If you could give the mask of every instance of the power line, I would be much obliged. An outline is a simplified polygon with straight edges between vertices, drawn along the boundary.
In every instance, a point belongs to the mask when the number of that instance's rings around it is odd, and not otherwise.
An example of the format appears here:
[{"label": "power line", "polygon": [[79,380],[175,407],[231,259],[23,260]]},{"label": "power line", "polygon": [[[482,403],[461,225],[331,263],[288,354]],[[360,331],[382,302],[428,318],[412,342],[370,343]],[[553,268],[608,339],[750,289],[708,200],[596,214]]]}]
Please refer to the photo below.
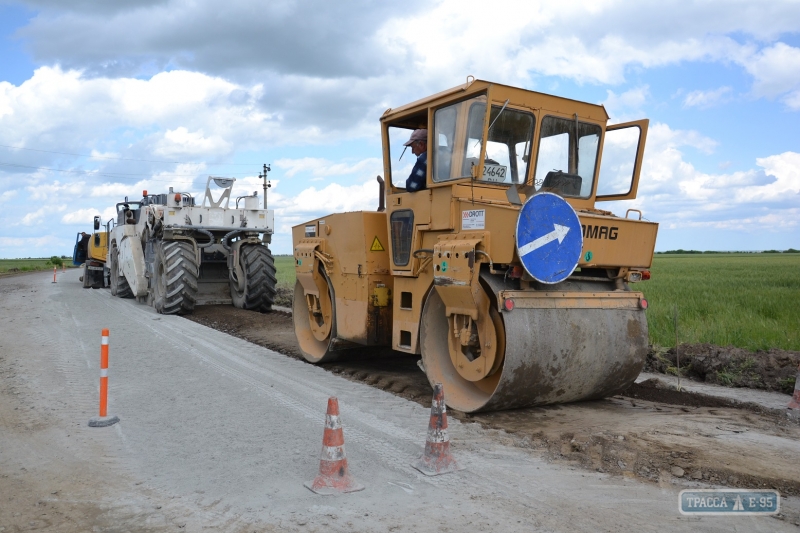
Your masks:
[{"label": "power line", "polygon": [[[0,147],[16,150],[20,150],[63,155],[67,155],[97,159],[125,161],[130,161],[156,163],[173,164],[188,164],[212,166],[251,166],[250,163],[219,163],[215,164],[203,162],[164,161],[129,158],[122,158],[106,156],[102,156],[81,154],[47,150],[19,147],[0,144]],[[260,164],[251,164],[254,166],[259,166]]]}]

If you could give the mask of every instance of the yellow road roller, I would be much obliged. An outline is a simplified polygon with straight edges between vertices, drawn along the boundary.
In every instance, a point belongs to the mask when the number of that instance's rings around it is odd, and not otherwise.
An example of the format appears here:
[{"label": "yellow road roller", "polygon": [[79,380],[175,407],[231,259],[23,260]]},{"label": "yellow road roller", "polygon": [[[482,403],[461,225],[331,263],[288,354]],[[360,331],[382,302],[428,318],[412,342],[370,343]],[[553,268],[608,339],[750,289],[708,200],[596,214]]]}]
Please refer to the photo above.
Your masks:
[{"label": "yellow road roller", "polygon": [[616,394],[633,383],[643,367],[648,347],[647,302],[630,284],[649,279],[658,225],[643,218],[641,210],[630,208],[620,215],[597,207],[599,202],[635,200],[649,120],[610,125],[603,106],[469,78],[465,84],[385,112],[381,118],[385,180],[378,176],[378,210],[332,214],[292,228],[296,276],[292,319],[299,344],[309,363],[333,361],[346,349],[361,346],[391,346],[395,351],[421,355],[421,365],[431,383],[443,382],[449,407],[468,413],[600,398]]}]

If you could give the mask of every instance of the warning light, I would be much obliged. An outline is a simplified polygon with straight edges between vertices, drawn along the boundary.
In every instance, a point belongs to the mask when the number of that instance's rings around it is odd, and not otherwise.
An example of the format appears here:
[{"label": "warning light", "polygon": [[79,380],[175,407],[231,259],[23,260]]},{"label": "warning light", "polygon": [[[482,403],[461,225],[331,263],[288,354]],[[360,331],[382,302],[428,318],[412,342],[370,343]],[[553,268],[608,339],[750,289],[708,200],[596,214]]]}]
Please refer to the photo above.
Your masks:
[{"label": "warning light", "polygon": [[506,311],[511,311],[514,309],[515,305],[513,299],[505,299],[503,305]]},{"label": "warning light", "polygon": [[181,195],[180,193],[176,193],[175,196],[175,202],[179,204],[181,203]]},{"label": "warning light", "polygon": [[643,271],[642,272],[642,280],[647,280],[651,279],[651,273],[649,270],[645,270]]},{"label": "warning light", "polygon": [[522,278],[523,272],[522,267],[517,265],[511,267],[508,273],[508,277],[510,278],[517,279]]},{"label": "warning light", "polygon": [[648,303],[646,299],[643,298],[639,300],[639,304],[642,309],[645,310],[648,308]]}]

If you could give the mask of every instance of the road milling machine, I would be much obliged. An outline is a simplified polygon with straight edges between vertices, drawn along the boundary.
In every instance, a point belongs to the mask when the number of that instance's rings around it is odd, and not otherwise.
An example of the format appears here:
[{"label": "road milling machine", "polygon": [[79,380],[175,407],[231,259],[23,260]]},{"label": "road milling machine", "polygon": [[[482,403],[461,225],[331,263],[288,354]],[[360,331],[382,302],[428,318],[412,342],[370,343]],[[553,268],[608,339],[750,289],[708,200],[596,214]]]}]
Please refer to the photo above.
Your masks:
[{"label": "road milling machine", "polygon": [[106,232],[101,231],[100,216],[94,216],[93,235],[88,235],[83,232],[77,233],[73,256],[73,265],[83,267],[83,273],[80,278],[83,284],[83,288],[91,288],[98,289],[107,286],[108,270],[106,265],[108,236]]},{"label": "road milling machine", "polygon": [[235,199],[235,208],[230,206],[234,178],[208,177],[202,205],[197,205],[193,196],[184,192],[175,192],[171,186],[168,194],[149,194],[144,190],[142,200],[121,202],[116,205],[117,218],[108,231],[108,259],[111,293],[117,297],[132,298],[151,304],[161,314],[187,314],[192,312],[196,305],[231,304],[239,308],[261,311],[270,311],[276,292],[276,270],[269,246],[274,226],[274,211],[260,208],[257,192]]},{"label": "road milling machine", "polygon": [[[608,127],[605,107],[470,78],[465,84],[384,113],[381,120],[386,183],[379,177],[379,210],[332,214],[292,228],[296,274],[293,317],[297,339],[308,362],[332,361],[344,349],[355,346],[390,346],[397,351],[421,355],[421,364],[430,382],[444,383],[448,406],[466,412],[569,402],[611,396],[631,385],[643,367],[648,346],[645,297],[629,285],[649,278],[658,225],[642,218],[641,211],[629,208],[623,217],[597,207],[597,202],[635,199],[648,124],[647,119]],[[401,160],[404,145],[418,128],[427,130],[427,187],[415,193],[404,189],[413,161]]]}]

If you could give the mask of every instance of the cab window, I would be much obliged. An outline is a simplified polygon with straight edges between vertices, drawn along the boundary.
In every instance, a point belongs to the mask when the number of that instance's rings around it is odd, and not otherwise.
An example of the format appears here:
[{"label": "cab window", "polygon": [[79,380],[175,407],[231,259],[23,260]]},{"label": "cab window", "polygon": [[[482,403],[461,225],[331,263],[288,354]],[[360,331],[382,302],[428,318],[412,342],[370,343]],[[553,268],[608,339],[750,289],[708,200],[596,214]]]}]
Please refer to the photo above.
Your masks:
[{"label": "cab window", "polygon": [[565,196],[580,197],[586,198],[591,194],[601,132],[601,126],[563,118],[547,116],[542,121],[534,184],[536,190],[553,191]]},{"label": "cab window", "polygon": [[[527,174],[531,142],[535,121],[532,114],[493,104],[490,115],[490,126],[487,143],[483,141],[486,106],[486,96],[481,96],[438,109],[434,115],[435,141],[436,152],[433,156],[434,164],[434,181],[441,181],[449,179],[470,178],[472,174],[472,167],[479,164],[482,149],[486,150],[484,170],[481,180],[498,183],[523,183]],[[466,131],[457,147],[454,141],[459,121]]]}]

